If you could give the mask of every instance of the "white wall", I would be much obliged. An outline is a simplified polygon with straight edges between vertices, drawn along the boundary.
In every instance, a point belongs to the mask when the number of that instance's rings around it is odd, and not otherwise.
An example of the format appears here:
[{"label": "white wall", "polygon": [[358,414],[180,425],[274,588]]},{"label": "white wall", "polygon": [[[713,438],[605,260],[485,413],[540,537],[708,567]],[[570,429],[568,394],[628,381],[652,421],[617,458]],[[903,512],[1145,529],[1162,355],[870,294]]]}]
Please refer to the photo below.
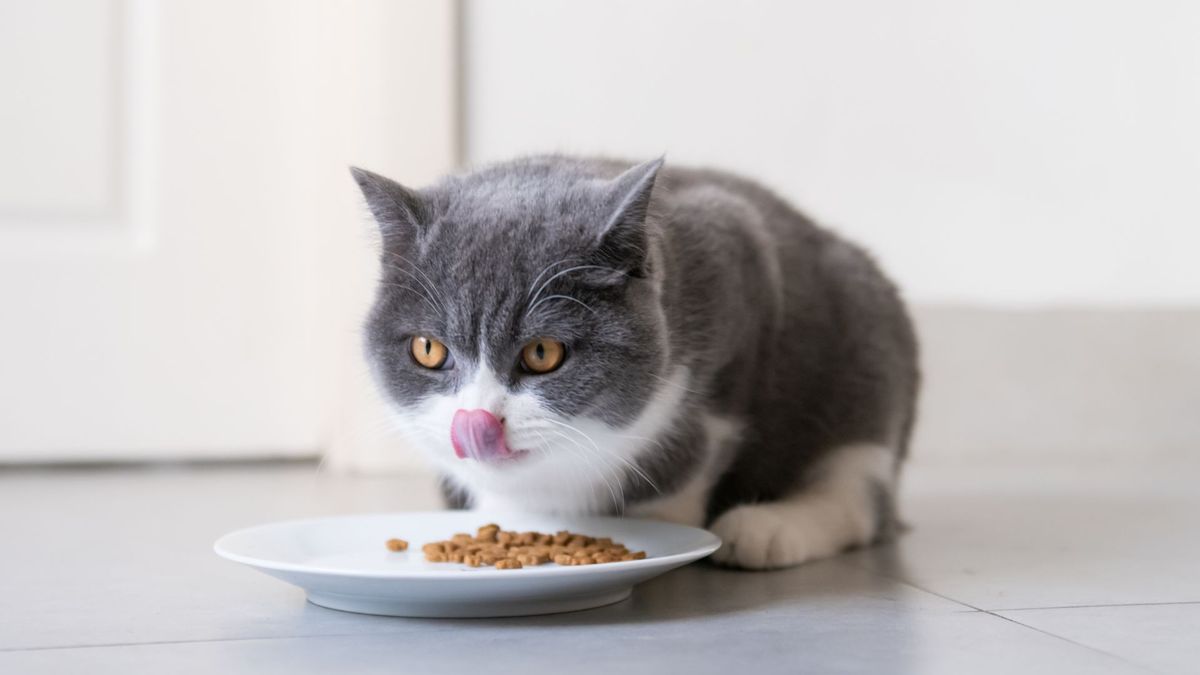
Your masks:
[{"label": "white wall", "polygon": [[474,163],[535,151],[601,152],[643,158],[666,152],[670,162],[718,164],[763,179],[825,222],[869,244],[918,303],[1053,305],[1195,304],[1200,301],[1200,198],[1200,3],[1066,0],[863,2],[817,2],[473,0],[467,3],[467,158]]}]

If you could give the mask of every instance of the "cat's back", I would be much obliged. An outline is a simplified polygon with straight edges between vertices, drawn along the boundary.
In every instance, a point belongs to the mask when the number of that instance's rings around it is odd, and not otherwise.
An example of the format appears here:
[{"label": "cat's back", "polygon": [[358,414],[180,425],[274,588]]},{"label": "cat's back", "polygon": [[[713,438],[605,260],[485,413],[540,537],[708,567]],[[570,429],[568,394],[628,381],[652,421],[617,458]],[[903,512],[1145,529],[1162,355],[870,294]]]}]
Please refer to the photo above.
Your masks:
[{"label": "cat's back", "polygon": [[[666,163],[657,177],[650,207],[668,254],[681,258],[682,264],[711,263],[715,271],[730,264],[755,265],[781,285],[788,283],[777,269],[786,269],[792,284],[812,285],[830,267],[859,267],[869,275],[879,275],[872,261],[860,249],[819,225],[764,185],[733,173],[705,168],[680,167]],[[572,193],[595,182],[611,180],[636,163],[620,159],[549,154],[529,156],[486,166],[456,178],[458,191],[500,198],[509,203],[515,194],[563,207],[572,203]]]}]

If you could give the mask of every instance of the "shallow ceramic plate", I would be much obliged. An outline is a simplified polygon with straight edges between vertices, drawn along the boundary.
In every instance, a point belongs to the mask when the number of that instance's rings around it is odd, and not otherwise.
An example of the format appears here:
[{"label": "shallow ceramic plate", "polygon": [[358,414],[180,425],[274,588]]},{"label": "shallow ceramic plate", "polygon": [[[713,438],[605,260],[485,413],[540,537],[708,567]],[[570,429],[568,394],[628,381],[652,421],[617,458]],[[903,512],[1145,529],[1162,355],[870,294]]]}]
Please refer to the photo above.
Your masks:
[{"label": "shallow ceramic plate", "polygon": [[[311,602],[328,608],[371,614],[417,617],[488,617],[542,614],[578,610],[615,603],[629,596],[634,585],[706,556],[718,548],[721,540],[705,530],[650,520],[595,517],[560,517],[523,514],[482,514],[466,511],[447,511],[345,516],[274,523],[231,532],[214,543],[216,553],[303,588]],[[450,538],[455,532],[473,532],[486,522],[496,522],[507,530],[553,532],[564,529],[597,537],[607,537],[647,554],[646,560],[564,567],[552,564],[508,570],[423,561],[422,544]],[[386,550],[385,540],[395,537],[409,541],[409,551],[397,553]]]}]

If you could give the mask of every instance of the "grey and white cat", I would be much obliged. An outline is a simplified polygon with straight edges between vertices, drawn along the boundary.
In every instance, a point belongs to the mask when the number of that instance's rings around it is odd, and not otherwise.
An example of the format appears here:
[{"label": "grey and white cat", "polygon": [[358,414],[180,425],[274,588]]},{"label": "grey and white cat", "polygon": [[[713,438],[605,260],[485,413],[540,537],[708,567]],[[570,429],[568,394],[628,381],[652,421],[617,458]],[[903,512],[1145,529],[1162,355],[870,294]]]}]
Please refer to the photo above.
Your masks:
[{"label": "grey and white cat", "polygon": [[872,542],[892,532],[895,483],[913,423],[918,377],[915,336],[897,291],[861,249],[820,228],[763,187],[725,173],[602,160],[542,156],[501,163],[415,190],[361,169],[352,171],[382,232],[382,279],[366,327],[366,356],[398,420],[439,470],[450,504],[489,510],[521,509],[565,513],[632,513],[709,527],[724,540],[717,561],[746,568],[784,567]]}]

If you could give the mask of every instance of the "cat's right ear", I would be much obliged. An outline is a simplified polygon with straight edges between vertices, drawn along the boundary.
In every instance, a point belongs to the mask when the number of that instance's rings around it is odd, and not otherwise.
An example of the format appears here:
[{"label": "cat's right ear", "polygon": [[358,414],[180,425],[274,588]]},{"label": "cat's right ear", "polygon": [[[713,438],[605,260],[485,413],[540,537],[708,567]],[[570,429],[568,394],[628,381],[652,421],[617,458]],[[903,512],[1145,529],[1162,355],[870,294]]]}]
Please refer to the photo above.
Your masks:
[{"label": "cat's right ear", "polygon": [[363,193],[367,205],[378,224],[385,239],[396,236],[405,237],[413,237],[419,229],[428,222],[428,209],[419,194],[381,175],[356,167],[351,167],[351,173]]}]

